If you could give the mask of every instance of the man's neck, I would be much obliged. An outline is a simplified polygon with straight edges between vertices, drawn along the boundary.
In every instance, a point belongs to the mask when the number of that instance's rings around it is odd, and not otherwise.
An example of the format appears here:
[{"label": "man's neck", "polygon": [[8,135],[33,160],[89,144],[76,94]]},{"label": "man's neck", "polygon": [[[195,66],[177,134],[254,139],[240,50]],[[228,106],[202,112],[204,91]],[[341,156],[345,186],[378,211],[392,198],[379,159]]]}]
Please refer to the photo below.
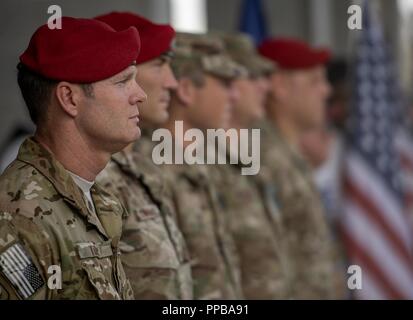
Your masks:
[{"label": "man's neck", "polygon": [[250,129],[253,121],[249,121],[246,119],[242,119],[237,117],[233,117],[231,120],[230,127],[236,129],[238,133],[241,129]]},{"label": "man's neck", "polygon": [[[175,122],[178,121],[182,121],[183,134],[185,135],[185,132],[190,129],[193,128],[190,123],[190,122],[183,118],[171,117],[168,121],[164,126],[165,129],[169,130],[169,131],[174,139],[176,134],[175,129]],[[183,145],[181,146],[185,149],[190,143],[191,145],[191,141],[183,141]]]},{"label": "man's neck", "polygon": [[134,143],[132,143],[130,144],[122,150],[125,152],[126,153],[130,153],[132,152],[134,147]]},{"label": "man's neck", "polygon": [[99,172],[104,169],[110,158],[110,153],[97,149],[92,145],[88,144],[79,133],[61,134],[57,135],[43,134],[36,132],[35,135],[35,139],[48,150],[53,153],[54,157],[69,171],[88,181],[94,181]]},{"label": "man's neck", "polygon": [[[293,146],[294,148],[298,148],[300,141],[301,132],[290,118],[285,113],[273,111],[274,112],[269,112],[268,116],[271,123],[276,126],[283,138],[287,141],[289,145]],[[269,110],[282,110],[282,107],[278,106],[272,106]]]}]

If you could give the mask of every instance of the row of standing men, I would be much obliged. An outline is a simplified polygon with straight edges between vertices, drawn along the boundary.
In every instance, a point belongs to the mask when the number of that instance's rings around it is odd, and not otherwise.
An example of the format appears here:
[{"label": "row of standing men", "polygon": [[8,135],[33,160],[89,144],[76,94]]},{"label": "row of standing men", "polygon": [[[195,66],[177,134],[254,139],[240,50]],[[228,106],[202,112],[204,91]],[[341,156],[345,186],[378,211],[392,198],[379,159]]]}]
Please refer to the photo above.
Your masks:
[{"label": "row of standing men", "polygon": [[[256,50],[250,38],[242,34],[209,33],[205,34],[176,33],[171,26],[156,24],[136,14],[114,12],[92,19],[62,18],[63,30],[50,30],[45,24],[35,32],[26,51],[20,57],[18,82],[33,121],[37,127],[36,133],[22,144],[17,158],[0,177],[0,299],[330,299],[346,297],[342,250],[331,235],[310,168],[299,150],[300,135],[323,123],[325,104],[330,90],[325,77],[325,65],[330,57],[328,52],[310,47],[301,41],[283,38],[267,40]],[[240,162],[232,163],[231,148],[212,147],[226,160],[226,164],[189,164],[155,165],[153,161],[153,133],[160,128],[168,129],[175,142],[180,138],[175,125],[180,120],[183,134],[190,129],[235,129],[238,144],[244,143],[239,134],[241,129],[260,128],[260,171],[255,175],[243,175],[242,170],[246,165]],[[60,283],[53,278],[50,266],[58,266]],[[191,148],[191,141],[181,140],[182,145],[172,148]]]}]

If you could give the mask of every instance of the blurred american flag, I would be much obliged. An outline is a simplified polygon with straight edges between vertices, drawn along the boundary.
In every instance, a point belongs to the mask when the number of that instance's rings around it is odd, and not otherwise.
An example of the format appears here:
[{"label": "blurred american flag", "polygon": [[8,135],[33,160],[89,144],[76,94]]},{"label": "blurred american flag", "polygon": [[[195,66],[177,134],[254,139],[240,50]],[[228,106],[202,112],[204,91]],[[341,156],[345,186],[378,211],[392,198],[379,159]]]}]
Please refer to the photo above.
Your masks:
[{"label": "blurred american flag", "polygon": [[347,146],[344,162],[344,191],[343,214],[340,222],[344,243],[351,263],[361,266],[362,272],[362,289],[353,291],[357,299],[413,299],[413,275],[411,231],[407,218],[400,152],[400,144],[396,144],[399,135],[397,114],[400,110],[397,98],[393,71],[380,25],[370,14],[367,1],[363,8],[363,28],[357,43],[354,69],[352,106],[350,110],[347,137]]}]

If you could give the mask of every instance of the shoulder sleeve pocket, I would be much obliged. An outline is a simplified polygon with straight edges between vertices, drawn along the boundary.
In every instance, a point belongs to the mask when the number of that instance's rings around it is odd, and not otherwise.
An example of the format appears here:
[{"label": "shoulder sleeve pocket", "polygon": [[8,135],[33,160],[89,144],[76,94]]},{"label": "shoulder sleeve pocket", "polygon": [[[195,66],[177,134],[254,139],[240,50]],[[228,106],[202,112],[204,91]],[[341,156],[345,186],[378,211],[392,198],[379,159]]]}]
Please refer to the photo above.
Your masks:
[{"label": "shoulder sleeve pocket", "polygon": [[0,253],[0,271],[3,277],[14,289],[21,299],[29,299],[40,289],[45,286],[45,282],[29,254],[22,244],[15,242]]}]

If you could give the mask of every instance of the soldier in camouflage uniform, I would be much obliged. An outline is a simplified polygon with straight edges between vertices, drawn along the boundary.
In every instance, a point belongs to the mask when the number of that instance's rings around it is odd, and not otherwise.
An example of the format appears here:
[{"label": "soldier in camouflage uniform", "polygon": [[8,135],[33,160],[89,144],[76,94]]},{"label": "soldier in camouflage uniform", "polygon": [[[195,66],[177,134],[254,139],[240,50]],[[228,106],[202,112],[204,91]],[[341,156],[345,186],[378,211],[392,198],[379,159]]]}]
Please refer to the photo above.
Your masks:
[{"label": "soldier in camouflage uniform", "polygon": [[[103,186],[119,197],[129,213],[123,224],[123,234],[120,245],[125,271],[132,284],[136,299],[193,299],[191,269],[189,263],[189,254],[184,240],[175,222],[176,216],[171,197],[160,171],[152,162],[150,154],[132,150],[132,145],[121,152],[114,155],[105,170],[99,175],[98,180]],[[148,94],[148,98],[140,107],[140,126],[147,127],[162,124],[167,118],[167,113],[162,98],[168,103],[169,91],[177,87],[177,83],[170,68],[170,44],[175,34],[174,30],[169,25],[158,25],[136,15],[128,13],[111,13],[96,18],[107,23],[117,30],[125,29],[131,25],[136,27],[140,32],[142,48],[137,62],[139,70],[137,81]],[[159,35],[163,35],[163,40],[154,43]],[[142,138],[147,139],[145,133]]]},{"label": "soldier in camouflage uniform", "polygon": [[298,299],[321,299],[340,298],[335,295],[334,284],[334,265],[328,227],[320,196],[315,186],[310,168],[300,153],[298,145],[301,134],[307,130],[316,126],[323,121],[323,112],[329,91],[329,87],[324,75],[324,64],[328,59],[328,53],[309,48],[306,44],[290,39],[271,40],[263,42],[259,49],[262,55],[274,61],[278,65],[278,69],[270,78],[270,95],[267,107],[269,121],[263,124],[261,128],[262,168],[274,182],[276,187],[274,193],[282,214],[282,221],[284,229],[284,236],[288,246],[289,257],[291,262],[291,271],[292,297]]},{"label": "soldier in camouflage uniform", "polygon": [[[250,299],[285,299],[289,297],[289,293],[285,254],[282,242],[280,215],[274,199],[268,199],[261,194],[253,176],[242,175],[241,171],[242,165],[240,161],[236,164],[230,164],[230,149],[228,144],[227,149],[227,164],[208,166],[215,183],[219,188],[219,196],[224,206],[238,250],[241,263],[242,285],[245,298]],[[234,84],[239,90],[240,96],[236,101],[232,114],[230,126],[238,131],[238,140],[240,129],[250,128],[253,122],[263,118],[265,96],[269,88],[263,77],[265,73],[270,72],[274,69],[273,64],[268,60],[259,56],[255,51],[252,41],[247,35],[239,34],[223,34],[219,36],[224,40],[227,51],[234,60],[244,66],[248,71],[248,75],[235,80]],[[264,206],[268,200],[275,202],[271,206]]]},{"label": "soldier in camouflage uniform", "polygon": [[174,200],[178,214],[178,224],[187,242],[191,256],[192,271],[194,284],[194,299],[239,299],[243,298],[238,254],[223,213],[224,208],[220,204],[216,190],[209,176],[208,168],[204,165],[172,165],[167,168],[167,174],[173,184]]},{"label": "soldier in camouflage uniform", "polygon": [[[19,151],[18,158],[7,169],[1,178],[1,188],[0,239],[2,272],[0,278],[1,298],[72,299],[109,299],[132,298],[133,294],[120,263],[118,250],[124,209],[115,198],[96,185],[91,188],[92,197],[96,211],[96,216],[88,209],[82,192],[62,165],[47,150],[31,138],[24,142]],[[29,263],[34,281],[10,274],[11,262],[20,260]],[[60,290],[49,290],[47,278],[51,275],[49,268],[55,265],[62,269],[62,285]]]},{"label": "soldier in camouflage uniform", "polygon": [[211,176],[215,185],[220,186],[218,196],[227,217],[240,259],[242,289],[246,299],[284,299],[289,298],[289,291],[285,257],[281,243],[281,229],[274,233],[274,228],[280,229],[278,221],[271,220],[266,211],[259,191],[250,178],[241,175],[241,168],[237,165],[228,165],[216,165],[209,168]]},{"label": "soldier in camouflage uniform", "polygon": [[[133,299],[133,291],[121,264],[119,244],[125,210],[118,200],[93,182],[96,175],[105,167],[112,153],[117,152],[139,137],[138,123],[130,117],[137,112],[137,104],[145,100],[145,94],[133,79],[136,73],[136,67],[132,65],[138,56],[139,48],[139,37],[135,27],[118,33],[105,24],[93,20],[62,17],[62,30],[50,30],[46,24],[40,27],[32,37],[29,47],[20,58],[18,77],[19,85],[33,121],[37,126],[35,136],[24,141],[16,158],[0,177],[0,299]],[[101,47],[108,47],[106,51],[100,52]]]},{"label": "soldier in camouflage uniform", "polygon": [[[177,209],[179,226],[187,242],[192,260],[192,271],[194,282],[194,298],[199,299],[238,299],[243,297],[240,279],[239,261],[235,246],[220,202],[213,184],[210,180],[210,174],[206,165],[200,164],[176,164],[162,166],[173,186],[174,200]],[[222,42],[216,37],[206,35],[184,34],[177,34],[175,45],[175,56],[172,62],[172,66],[177,77],[179,85],[172,99],[170,110],[171,116],[165,127],[175,136],[175,121],[183,121],[183,133],[190,128],[198,128],[202,130],[209,128],[219,128],[227,125],[229,114],[235,95],[231,86],[232,81],[243,69],[237,65],[224,54]]]}]

